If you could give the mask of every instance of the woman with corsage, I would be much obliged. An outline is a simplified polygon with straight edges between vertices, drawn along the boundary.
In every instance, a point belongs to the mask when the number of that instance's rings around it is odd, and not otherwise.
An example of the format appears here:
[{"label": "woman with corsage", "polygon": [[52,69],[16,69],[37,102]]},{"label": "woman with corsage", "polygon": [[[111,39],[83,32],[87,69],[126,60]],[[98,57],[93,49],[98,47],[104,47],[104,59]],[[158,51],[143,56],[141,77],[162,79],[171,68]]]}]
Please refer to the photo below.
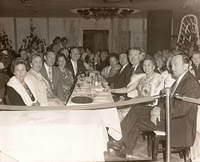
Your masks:
[{"label": "woman with corsage", "polygon": [[34,106],[38,106],[39,104],[38,100],[37,102],[36,94],[31,90],[30,85],[30,84],[25,81],[25,77],[27,73],[27,66],[25,62],[22,58],[17,58],[12,65],[12,71],[14,75],[15,76],[11,77],[7,84],[6,95],[5,94],[6,102],[9,105],[19,105]]}]

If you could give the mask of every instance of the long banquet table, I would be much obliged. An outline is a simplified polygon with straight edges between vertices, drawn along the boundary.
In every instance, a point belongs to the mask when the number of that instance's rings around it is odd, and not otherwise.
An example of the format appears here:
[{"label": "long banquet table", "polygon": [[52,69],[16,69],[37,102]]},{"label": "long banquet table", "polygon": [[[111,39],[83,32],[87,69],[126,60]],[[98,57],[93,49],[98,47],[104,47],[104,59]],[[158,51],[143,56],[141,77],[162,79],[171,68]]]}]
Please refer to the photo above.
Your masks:
[{"label": "long banquet table", "polygon": [[59,111],[13,111],[9,112],[4,111],[0,113],[0,148],[1,152],[7,155],[13,159],[20,162],[28,162],[32,161],[36,162],[50,162],[79,161],[104,161],[104,151],[106,151],[107,135],[106,130],[98,114],[91,111],[72,111]]},{"label": "long banquet table", "polygon": [[[91,87],[90,83],[87,80],[90,78],[85,78],[85,80],[81,81],[76,85],[72,94],[67,104],[67,106],[77,105],[75,106],[82,105],[82,104],[73,103],[71,100],[73,97],[78,96],[90,96],[93,98],[93,102],[89,104],[95,105],[94,106],[94,109],[96,104],[100,104],[114,102],[112,96],[110,92],[105,90],[105,88],[103,88],[101,84],[97,86]],[[113,137],[114,139],[119,140],[122,136],[119,116],[116,107],[114,107],[109,109],[91,110],[92,111],[98,114],[102,121],[105,127],[109,128],[108,131],[109,135]]]},{"label": "long banquet table", "polygon": [[[1,111],[0,116],[0,161],[11,162],[19,161],[20,162],[54,162],[77,161],[104,161],[104,152],[107,151],[107,140],[108,142],[107,126],[109,129],[109,134],[116,139],[121,139],[121,129],[118,114],[116,108],[110,108],[112,109],[92,110],[71,110],[37,111]],[[97,88],[96,89],[92,88],[92,94],[94,101],[92,104],[104,103],[113,102],[111,94],[108,92],[103,91]],[[76,86],[72,94],[66,107],[65,108],[67,109],[69,105],[79,105],[72,102],[71,98],[78,95],[87,95],[88,90],[84,89],[85,86],[81,86],[82,90],[79,86]],[[89,94],[91,95],[91,90]]]}]

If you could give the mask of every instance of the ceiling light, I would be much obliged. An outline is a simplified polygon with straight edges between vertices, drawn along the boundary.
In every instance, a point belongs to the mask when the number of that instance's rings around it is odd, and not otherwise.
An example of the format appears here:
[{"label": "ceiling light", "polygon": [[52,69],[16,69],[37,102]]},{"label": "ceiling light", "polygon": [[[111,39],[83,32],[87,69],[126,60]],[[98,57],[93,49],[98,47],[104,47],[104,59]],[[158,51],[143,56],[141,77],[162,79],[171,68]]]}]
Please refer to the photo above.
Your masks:
[{"label": "ceiling light", "polygon": [[139,10],[130,8],[126,8],[110,7],[112,8],[106,7],[96,7],[92,8],[82,8],[72,9],[71,12],[77,14],[82,17],[87,18],[97,18],[95,19],[104,18],[112,18],[116,17],[123,18],[127,17],[136,13],[140,11]]}]

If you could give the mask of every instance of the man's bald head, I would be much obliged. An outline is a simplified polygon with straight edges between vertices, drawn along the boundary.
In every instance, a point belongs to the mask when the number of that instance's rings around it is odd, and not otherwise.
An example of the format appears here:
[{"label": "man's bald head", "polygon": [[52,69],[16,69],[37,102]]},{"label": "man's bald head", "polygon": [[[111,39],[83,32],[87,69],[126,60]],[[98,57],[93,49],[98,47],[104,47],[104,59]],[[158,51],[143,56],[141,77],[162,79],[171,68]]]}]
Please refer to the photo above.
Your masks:
[{"label": "man's bald head", "polygon": [[173,56],[171,60],[172,74],[175,79],[178,79],[181,75],[187,71],[188,71],[189,67],[189,59],[188,57],[184,55],[179,54],[174,56]]}]

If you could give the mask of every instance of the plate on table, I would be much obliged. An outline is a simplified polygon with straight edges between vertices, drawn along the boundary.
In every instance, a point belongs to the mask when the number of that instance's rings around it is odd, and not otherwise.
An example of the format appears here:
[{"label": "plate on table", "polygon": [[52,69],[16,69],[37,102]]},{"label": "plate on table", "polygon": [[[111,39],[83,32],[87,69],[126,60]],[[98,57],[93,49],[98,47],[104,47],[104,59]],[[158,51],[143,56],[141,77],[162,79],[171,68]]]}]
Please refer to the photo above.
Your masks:
[{"label": "plate on table", "polygon": [[76,96],[72,98],[71,101],[71,102],[79,104],[86,104],[94,102],[92,101],[94,100],[90,97],[86,96]]}]

